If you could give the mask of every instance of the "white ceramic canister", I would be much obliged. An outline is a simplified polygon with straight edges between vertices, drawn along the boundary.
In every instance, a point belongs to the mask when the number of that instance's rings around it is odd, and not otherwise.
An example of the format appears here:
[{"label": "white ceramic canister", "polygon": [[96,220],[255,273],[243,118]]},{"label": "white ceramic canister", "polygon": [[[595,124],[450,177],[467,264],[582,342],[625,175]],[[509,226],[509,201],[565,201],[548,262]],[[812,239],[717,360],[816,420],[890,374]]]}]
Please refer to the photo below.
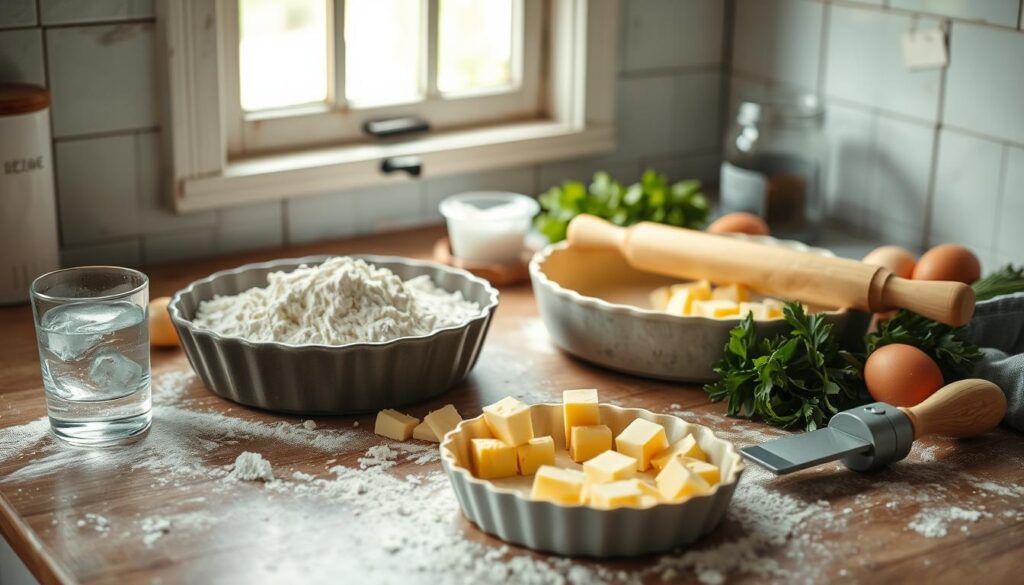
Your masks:
[{"label": "white ceramic canister", "polygon": [[34,86],[15,84],[0,84],[0,304],[12,304],[27,301],[30,283],[38,276],[60,267],[49,117],[49,95],[46,89]]}]

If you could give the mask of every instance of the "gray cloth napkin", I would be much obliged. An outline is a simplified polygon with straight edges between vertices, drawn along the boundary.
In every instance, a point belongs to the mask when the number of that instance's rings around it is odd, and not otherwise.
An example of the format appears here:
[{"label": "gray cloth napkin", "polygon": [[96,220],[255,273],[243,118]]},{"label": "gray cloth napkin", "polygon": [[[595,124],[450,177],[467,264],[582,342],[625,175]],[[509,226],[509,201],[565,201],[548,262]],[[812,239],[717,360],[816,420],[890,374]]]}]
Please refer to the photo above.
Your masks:
[{"label": "gray cloth napkin", "polygon": [[1008,408],[1004,422],[1018,431],[1024,431],[1024,293],[1016,293],[977,303],[974,315],[966,330],[966,337],[981,348],[984,357],[975,365],[973,376],[991,381],[1000,387],[1007,396]]}]

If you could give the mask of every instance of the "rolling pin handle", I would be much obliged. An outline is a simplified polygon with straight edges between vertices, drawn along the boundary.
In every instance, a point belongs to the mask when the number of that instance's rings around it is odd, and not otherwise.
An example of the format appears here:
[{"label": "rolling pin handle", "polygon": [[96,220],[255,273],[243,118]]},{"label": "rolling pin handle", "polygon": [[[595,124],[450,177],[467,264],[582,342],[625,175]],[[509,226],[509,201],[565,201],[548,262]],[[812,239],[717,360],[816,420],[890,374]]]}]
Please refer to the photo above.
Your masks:
[{"label": "rolling pin handle", "polygon": [[582,248],[616,249],[625,254],[627,230],[595,216],[587,214],[580,214],[573,218],[568,225],[566,238],[571,246]]},{"label": "rolling pin handle", "polygon": [[928,318],[956,327],[962,326],[968,323],[973,315],[975,302],[973,290],[970,286],[960,282],[911,280],[895,276],[891,276],[884,281],[881,296],[882,306],[877,308],[875,312],[899,308],[904,308]]}]

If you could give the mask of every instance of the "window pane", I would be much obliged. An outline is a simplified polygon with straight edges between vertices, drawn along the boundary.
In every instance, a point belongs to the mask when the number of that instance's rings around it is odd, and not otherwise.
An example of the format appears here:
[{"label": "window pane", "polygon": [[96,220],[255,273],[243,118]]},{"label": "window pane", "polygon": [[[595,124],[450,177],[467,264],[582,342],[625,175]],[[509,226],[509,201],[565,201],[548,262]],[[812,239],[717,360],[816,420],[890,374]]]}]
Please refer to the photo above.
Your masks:
[{"label": "window pane", "polygon": [[246,112],[326,101],[328,94],[328,51],[327,0],[239,0],[240,22],[240,77],[241,105]]},{"label": "window pane", "polygon": [[438,70],[437,86],[441,93],[459,93],[495,89],[513,85],[512,64],[514,17],[513,10],[521,10],[521,4],[514,0],[440,0]]},{"label": "window pane", "polygon": [[423,95],[422,68],[423,0],[346,0],[345,5],[345,93],[350,105],[357,107],[418,101]]}]

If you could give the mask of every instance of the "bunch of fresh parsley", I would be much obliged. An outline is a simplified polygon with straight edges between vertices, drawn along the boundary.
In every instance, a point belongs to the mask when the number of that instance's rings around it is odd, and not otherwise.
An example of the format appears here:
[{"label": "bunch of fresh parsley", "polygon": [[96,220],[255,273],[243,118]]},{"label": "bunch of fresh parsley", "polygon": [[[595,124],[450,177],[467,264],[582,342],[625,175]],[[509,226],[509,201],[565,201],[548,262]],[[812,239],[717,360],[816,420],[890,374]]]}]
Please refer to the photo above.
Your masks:
[{"label": "bunch of fresh parsley", "polygon": [[704,387],[713,402],[727,400],[728,415],[749,418],[757,416],[770,424],[784,428],[801,427],[809,431],[825,425],[833,414],[865,401],[866,394],[857,360],[842,350],[832,333],[833,325],[820,314],[807,314],[800,302],[787,302],[784,308],[784,319],[792,329],[786,334],[770,338],[758,337],[755,324],[750,313],[732,330],[723,358],[714,364],[713,370],[721,377],[718,381]]},{"label": "bunch of fresh parsley", "polygon": [[999,296],[1024,291],[1024,267],[1016,268],[1011,264],[1007,264],[1006,266],[973,283],[972,287],[977,301],[987,300]]},{"label": "bunch of fresh parsley", "polygon": [[543,211],[535,219],[535,228],[552,242],[565,240],[568,223],[578,214],[587,213],[606,219],[617,225],[626,226],[642,221],[650,221],[688,228],[702,228],[706,222],[709,209],[708,202],[701,190],[701,183],[696,180],[681,181],[670,185],[666,177],[649,168],[644,173],[640,181],[627,187],[614,180],[605,172],[596,172],[589,187],[578,181],[566,181],[545,191],[538,199]]}]

